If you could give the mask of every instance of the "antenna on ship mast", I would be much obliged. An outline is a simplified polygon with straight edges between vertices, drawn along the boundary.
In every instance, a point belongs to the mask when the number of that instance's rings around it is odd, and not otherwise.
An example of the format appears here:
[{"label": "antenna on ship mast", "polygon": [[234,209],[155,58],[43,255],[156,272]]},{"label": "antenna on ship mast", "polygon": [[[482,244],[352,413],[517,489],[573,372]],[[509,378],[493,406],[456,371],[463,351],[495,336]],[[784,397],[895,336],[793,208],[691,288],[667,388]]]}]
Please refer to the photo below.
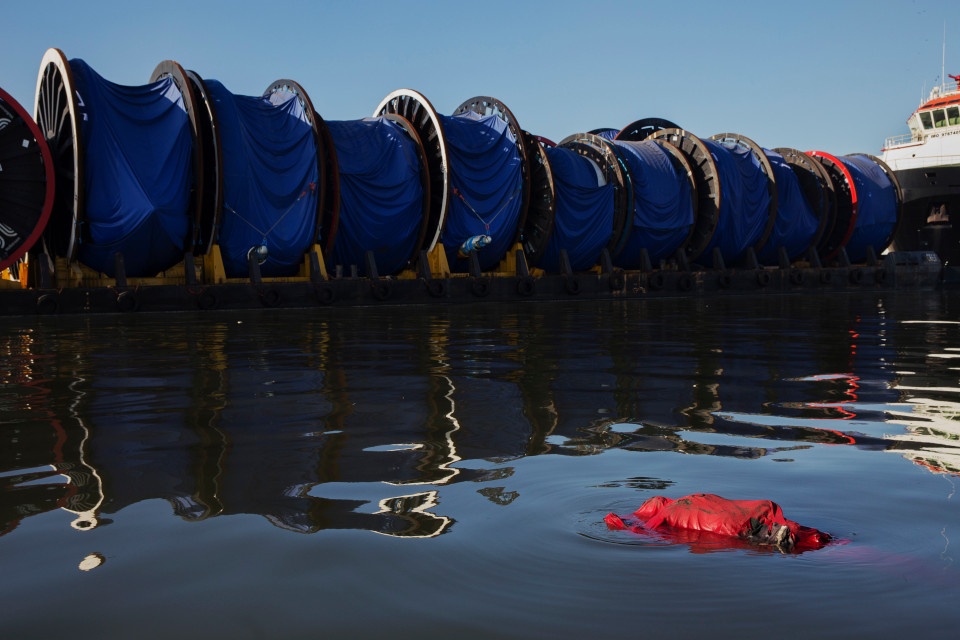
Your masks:
[{"label": "antenna on ship mast", "polygon": [[942,51],[942,60],[941,77],[940,75],[941,83],[941,93],[943,93],[946,87],[945,62],[945,43],[946,25],[944,20],[943,32]]}]

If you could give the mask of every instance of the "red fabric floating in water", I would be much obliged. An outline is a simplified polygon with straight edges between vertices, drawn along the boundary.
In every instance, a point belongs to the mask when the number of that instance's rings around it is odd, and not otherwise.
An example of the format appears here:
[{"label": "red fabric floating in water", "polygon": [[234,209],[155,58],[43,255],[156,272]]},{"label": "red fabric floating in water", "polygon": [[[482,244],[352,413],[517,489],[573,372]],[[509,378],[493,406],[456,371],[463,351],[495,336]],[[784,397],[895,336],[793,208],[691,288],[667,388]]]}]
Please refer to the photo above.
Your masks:
[{"label": "red fabric floating in water", "polygon": [[[622,516],[610,513],[604,519],[610,529],[619,530],[630,530],[640,534],[659,533],[670,533],[672,529],[685,532],[694,531],[744,540],[754,544],[775,546],[781,550],[799,552],[822,548],[831,541],[831,535],[786,519],[779,505],[769,500],[729,500],[713,494],[695,494],[674,500],[661,496],[655,496],[644,502],[633,514]],[[681,540],[689,536],[680,535]]]}]

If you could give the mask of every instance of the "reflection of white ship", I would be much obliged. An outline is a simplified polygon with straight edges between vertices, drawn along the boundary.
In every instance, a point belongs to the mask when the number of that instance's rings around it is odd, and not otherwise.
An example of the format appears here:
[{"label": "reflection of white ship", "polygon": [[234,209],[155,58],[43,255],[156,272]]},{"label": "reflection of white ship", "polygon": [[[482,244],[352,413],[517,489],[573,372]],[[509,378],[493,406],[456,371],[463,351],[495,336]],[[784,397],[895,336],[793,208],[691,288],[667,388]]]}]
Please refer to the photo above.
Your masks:
[{"label": "reflection of white ship", "polygon": [[881,159],[895,172],[903,192],[903,208],[901,222],[894,238],[894,249],[901,251],[922,250],[935,250],[943,261],[955,262],[960,256],[960,226],[951,225],[951,217],[960,218],[960,76],[950,76],[957,86],[949,86],[945,83],[933,88],[927,100],[920,105],[907,120],[910,133],[886,139]]},{"label": "reflection of white ship", "polygon": [[904,448],[896,447],[892,450],[935,473],[941,473],[960,476],[960,402],[938,401],[921,398],[914,398],[907,401],[910,406],[911,412],[897,412],[890,422],[905,425],[909,431],[904,434],[888,435],[887,439],[904,443]]}]

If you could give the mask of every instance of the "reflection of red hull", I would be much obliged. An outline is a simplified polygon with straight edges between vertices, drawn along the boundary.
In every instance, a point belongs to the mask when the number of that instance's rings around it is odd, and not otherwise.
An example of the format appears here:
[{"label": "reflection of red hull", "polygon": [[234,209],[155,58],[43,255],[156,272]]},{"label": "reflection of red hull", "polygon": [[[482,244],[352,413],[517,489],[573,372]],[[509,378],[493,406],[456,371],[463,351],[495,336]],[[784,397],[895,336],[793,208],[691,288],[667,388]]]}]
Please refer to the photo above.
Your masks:
[{"label": "reflection of red hull", "polygon": [[[785,551],[800,552],[822,548],[831,540],[830,535],[786,519],[778,504],[768,500],[730,500],[711,494],[696,494],[673,500],[660,496],[648,499],[632,514],[623,517],[610,513],[604,519],[610,529],[627,529],[639,534],[666,538],[696,546],[698,551],[716,550],[717,545],[727,540],[727,548],[762,545],[775,546]],[[787,535],[776,536],[777,531]]]}]

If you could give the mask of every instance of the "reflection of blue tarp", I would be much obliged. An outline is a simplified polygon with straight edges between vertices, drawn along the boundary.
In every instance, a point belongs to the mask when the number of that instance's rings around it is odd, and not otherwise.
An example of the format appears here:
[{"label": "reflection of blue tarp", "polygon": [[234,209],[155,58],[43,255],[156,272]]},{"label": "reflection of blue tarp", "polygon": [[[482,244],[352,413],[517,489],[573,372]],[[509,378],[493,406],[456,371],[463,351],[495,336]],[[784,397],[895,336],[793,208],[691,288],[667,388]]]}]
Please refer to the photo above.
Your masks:
[{"label": "reflection of blue tarp", "polygon": [[633,142],[616,141],[616,146],[627,163],[634,194],[634,210],[631,217],[631,228],[627,242],[615,260],[616,265],[628,269],[640,268],[641,264],[641,250],[645,248],[654,264],[673,255],[686,239],[694,222],[690,184],[685,174],[678,173],[666,151],[653,141]]},{"label": "reflection of blue tarp", "polygon": [[731,147],[712,140],[703,140],[716,164],[719,176],[721,197],[720,214],[715,231],[703,254],[706,262],[712,263],[712,249],[718,247],[726,265],[734,264],[744,258],[748,248],[760,241],[769,218],[770,197],[767,188],[767,180],[758,161],[748,148],[737,146]]},{"label": "reflection of blue tarp", "polygon": [[263,276],[287,276],[294,275],[316,235],[318,160],[312,128],[299,100],[291,93],[281,92],[273,95],[274,103],[265,98],[232,95],[219,81],[206,80],[207,88],[214,102],[221,138],[223,166],[223,204],[218,240],[227,277],[242,277],[248,273],[247,254],[251,248],[265,243],[270,255],[260,267]]},{"label": "reflection of blue tarp", "polygon": [[407,136],[400,126],[384,118],[368,118],[360,121],[327,122],[334,142],[339,166],[341,202],[337,235],[331,258],[333,264],[358,266],[365,276],[365,254],[368,249],[374,251],[378,273],[391,274],[401,270],[415,251],[422,222],[423,193],[419,175],[420,167],[415,142]]},{"label": "reflection of blue tarp", "polygon": [[758,255],[759,260],[766,264],[775,264],[778,260],[779,247],[785,247],[791,260],[801,257],[810,247],[814,240],[819,227],[819,221],[801,189],[796,174],[779,153],[765,149],[764,153],[772,166],[777,190],[777,214],[774,226],[770,236]]},{"label": "reflection of blue tarp", "polygon": [[537,266],[551,272],[560,272],[560,249],[567,249],[572,269],[576,271],[588,269],[597,262],[612,233],[613,223],[613,184],[603,183],[597,167],[591,161],[571,150],[563,148],[545,148],[556,188],[556,211],[553,231],[543,256]]},{"label": "reflection of blue tarp", "polygon": [[192,173],[192,140],[189,121],[180,92],[169,78],[147,85],[136,87],[121,86],[105,80],[80,59],[70,61],[81,109],[80,120],[84,151],[86,195],[84,217],[86,242],[80,244],[78,258],[83,264],[109,275],[114,276],[114,254],[119,251],[124,257],[126,274],[132,276],[153,276],[182,260],[190,227],[189,210]]},{"label": "reflection of blue tarp", "polygon": [[465,260],[456,261],[458,248],[468,238],[479,235],[489,235],[493,241],[477,253],[481,269],[493,268],[506,253],[515,237],[522,203],[521,157],[506,123],[497,116],[481,117],[471,112],[456,116],[440,116],[448,151],[453,191],[442,237],[448,260],[456,270],[466,270]]},{"label": "reflection of blue tarp", "polygon": [[897,220],[897,204],[895,192],[891,182],[880,166],[864,155],[857,154],[838,158],[852,175],[857,196],[857,216],[854,230],[845,247],[850,261],[861,262],[867,259],[867,246],[872,246],[877,256],[885,248],[887,241],[891,236]]}]

